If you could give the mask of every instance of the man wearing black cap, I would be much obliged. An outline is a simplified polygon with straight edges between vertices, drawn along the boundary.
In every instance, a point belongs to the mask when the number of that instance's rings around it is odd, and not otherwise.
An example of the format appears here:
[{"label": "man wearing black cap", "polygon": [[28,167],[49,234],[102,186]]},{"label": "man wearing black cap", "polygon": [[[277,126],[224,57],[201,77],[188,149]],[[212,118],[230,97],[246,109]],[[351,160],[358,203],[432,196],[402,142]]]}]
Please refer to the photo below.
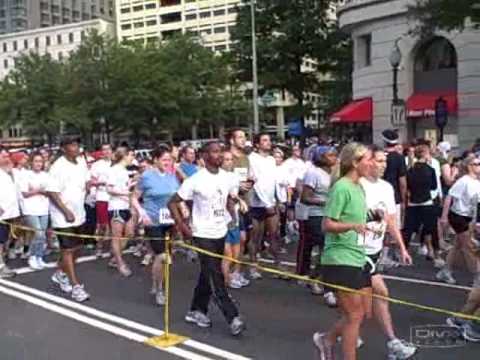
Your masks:
[{"label": "man wearing black cap", "polygon": [[[79,155],[79,139],[72,137],[67,137],[62,140],[61,145],[64,154],[50,167],[50,182],[47,190],[51,201],[50,213],[52,226],[55,230],[64,233],[79,234],[81,226],[85,221],[86,217],[84,205],[88,182],[90,177],[86,163]],[[77,279],[75,268],[76,253],[82,245],[82,240],[77,237],[61,234],[57,234],[61,251],[60,258],[58,262],[58,270],[52,275],[52,281],[58,284],[63,291],[71,294],[72,298],[78,302],[82,302],[88,299],[89,295]]]},{"label": "man wearing black cap", "polygon": [[389,129],[382,131],[382,138],[385,145],[385,150],[387,157],[387,165],[383,179],[390,183],[394,187],[395,200],[397,207],[397,224],[401,225],[402,224],[401,220],[404,212],[407,193],[407,183],[406,179],[407,167],[403,156],[398,152],[396,148],[399,142],[399,137],[396,130]]}]

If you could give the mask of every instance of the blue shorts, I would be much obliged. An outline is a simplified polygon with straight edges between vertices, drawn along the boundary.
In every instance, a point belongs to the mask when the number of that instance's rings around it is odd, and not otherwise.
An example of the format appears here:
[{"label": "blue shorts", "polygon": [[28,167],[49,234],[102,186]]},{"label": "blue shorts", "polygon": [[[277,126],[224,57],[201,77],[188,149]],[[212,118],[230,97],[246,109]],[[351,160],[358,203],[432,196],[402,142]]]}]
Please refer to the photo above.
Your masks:
[{"label": "blue shorts", "polygon": [[237,226],[237,228],[229,230],[228,231],[225,239],[225,243],[231,245],[236,245],[240,244],[240,230]]}]

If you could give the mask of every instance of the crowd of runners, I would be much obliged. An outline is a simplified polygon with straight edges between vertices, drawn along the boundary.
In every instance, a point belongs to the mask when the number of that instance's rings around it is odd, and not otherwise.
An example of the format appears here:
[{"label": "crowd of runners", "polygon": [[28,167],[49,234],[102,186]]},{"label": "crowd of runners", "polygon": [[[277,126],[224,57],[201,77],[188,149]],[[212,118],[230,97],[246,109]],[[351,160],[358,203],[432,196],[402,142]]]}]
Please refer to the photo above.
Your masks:
[{"label": "crowd of runners", "polygon": [[[251,143],[242,130],[231,130],[225,142],[211,141],[198,150],[192,147],[160,146],[152,150],[148,158],[140,158],[125,144],[114,149],[107,143],[94,153],[81,152],[77,137],[65,137],[57,154],[43,147],[28,154],[0,149],[0,277],[11,277],[16,274],[6,263],[20,256],[35,271],[46,268],[45,257],[51,252],[59,252],[58,266],[50,279],[77,302],[84,302],[91,296],[77,273],[75,263],[79,254],[89,248],[100,258],[110,257],[108,264],[126,278],[133,274],[125,253],[128,244],[144,266],[151,266],[152,295],[159,306],[165,305],[163,264],[167,261],[165,237],[169,237],[226,257],[222,259],[188,250],[187,256],[200,264],[199,276],[185,320],[202,328],[211,327],[208,308],[212,296],[223,313],[233,336],[245,330],[245,321],[228,289],[240,289],[265,276],[257,267],[240,265],[228,259],[246,260],[254,264],[265,258],[278,270],[288,271],[283,262],[289,251],[296,251],[297,274],[358,291],[349,292],[307,281],[298,281],[301,288],[307,288],[316,296],[323,296],[326,305],[337,309],[340,319],[328,330],[313,334],[313,341],[320,360],[334,359],[333,346],[341,341],[344,360],[356,359],[356,349],[364,343],[360,335],[362,323],[373,317],[385,334],[389,359],[408,359],[417,352],[416,347],[396,336],[387,301],[372,298],[371,294],[390,295],[381,271],[392,266],[412,266],[413,236],[421,242],[416,252],[430,261],[438,281],[455,284],[454,270],[460,258],[472,275],[472,289],[461,312],[480,317],[480,251],[475,237],[480,228],[480,146],[455,155],[447,141],[434,145],[421,139],[407,145],[400,144],[396,130],[385,130],[382,135],[383,148],[352,142],[342,146],[313,137],[303,149],[299,144],[273,144],[268,134],[257,134]],[[460,329],[467,340],[480,342],[480,323],[457,318],[448,318],[447,323]],[[96,235],[94,240],[80,235]]]}]

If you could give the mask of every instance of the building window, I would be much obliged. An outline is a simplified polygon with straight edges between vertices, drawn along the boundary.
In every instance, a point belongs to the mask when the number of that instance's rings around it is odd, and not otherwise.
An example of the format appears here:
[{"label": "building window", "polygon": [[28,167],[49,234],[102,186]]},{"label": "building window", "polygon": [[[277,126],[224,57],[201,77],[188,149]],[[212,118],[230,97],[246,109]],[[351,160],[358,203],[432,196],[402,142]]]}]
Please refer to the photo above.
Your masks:
[{"label": "building window", "polygon": [[143,10],[143,6],[141,5],[139,6],[134,6],[133,9],[134,12],[141,11]]},{"label": "building window", "polygon": [[7,69],[8,69],[8,59],[4,59],[4,68]]},{"label": "building window", "polygon": [[15,51],[19,50],[18,49],[17,41],[13,41],[13,50]]},{"label": "building window", "polygon": [[211,13],[209,11],[207,12],[201,12],[200,14],[200,18],[202,19],[211,17]]},{"label": "building window", "polygon": [[26,38],[24,41],[24,49],[28,49],[28,41]]},{"label": "building window", "polygon": [[39,46],[39,38],[35,38],[34,40],[34,44],[35,48],[37,48],[38,50]]},{"label": "building window", "polygon": [[197,15],[195,14],[189,14],[185,16],[185,20],[188,21],[195,20],[197,19]]},{"label": "building window", "polygon": [[3,43],[3,52],[7,52],[8,50],[8,48],[7,43]]},{"label": "building window", "polygon": [[226,31],[226,27],[216,27],[218,28],[214,28],[214,33],[216,34],[225,33]]},{"label": "building window", "polygon": [[69,43],[73,43],[74,41],[74,33],[69,33]]},{"label": "building window", "polygon": [[58,45],[62,44],[62,38],[61,34],[58,34],[57,37],[57,44],[60,44]]},{"label": "building window", "polygon": [[214,16],[222,16],[226,14],[224,13],[226,13],[224,9],[219,9],[221,10],[215,10],[214,12]]},{"label": "building window", "polygon": [[62,52],[58,52],[58,60],[61,61],[63,60],[63,53]]},{"label": "building window", "polygon": [[144,27],[144,23],[142,22],[138,22],[134,24],[134,28],[140,28]]},{"label": "building window", "polygon": [[157,21],[155,20],[149,20],[146,22],[146,26],[153,26],[157,25]]},{"label": "building window", "polygon": [[233,8],[229,8],[228,11],[229,14],[233,14],[238,13],[238,8],[236,7],[231,7]]},{"label": "building window", "polygon": [[156,4],[154,3],[150,3],[145,5],[145,9],[154,9],[156,8]]},{"label": "building window", "polygon": [[371,34],[368,34],[360,36],[357,39],[357,64],[358,68],[360,68],[367,67],[371,65],[371,45],[372,47],[371,40]]},{"label": "building window", "polygon": [[121,29],[123,30],[127,30],[131,29],[131,24],[123,24],[122,26],[121,24]]},{"label": "building window", "polygon": [[50,46],[51,44],[51,40],[50,36],[46,36],[46,46]]}]

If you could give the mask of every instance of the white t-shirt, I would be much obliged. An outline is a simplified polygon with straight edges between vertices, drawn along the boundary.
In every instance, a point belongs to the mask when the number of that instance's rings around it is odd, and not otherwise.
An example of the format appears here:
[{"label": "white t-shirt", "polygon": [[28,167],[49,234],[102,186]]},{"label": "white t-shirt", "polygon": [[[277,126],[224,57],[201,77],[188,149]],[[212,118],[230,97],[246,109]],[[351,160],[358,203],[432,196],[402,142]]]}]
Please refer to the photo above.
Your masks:
[{"label": "white t-shirt", "polygon": [[4,212],[0,214],[0,220],[6,220],[15,218],[19,216],[20,212],[18,198],[18,193],[17,188],[11,175],[10,175],[2,169],[0,169],[0,209]]},{"label": "white t-shirt", "polygon": [[194,237],[210,239],[218,239],[222,238],[226,235],[228,228],[227,203],[228,195],[235,195],[235,187],[231,176],[225,171],[220,169],[218,173],[214,174],[203,168],[193,175],[184,181],[178,192],[179,197],[187,201],[191,200],[193,202],[192,211],[192,231]]},{"label": "white t-shirt", "polygon": [[250,167],[250,175],[255,182],[253,188],[253,192],[251,200],[251,206],[256,207],[267,208],[274,207],[276,203],[275,195],[276,185],[276,166],[275,159],[271,156],[266,156],[266,157],[254,152],[249,155]]},{"label": "white t-shirt", "polygon": [[[45,216],[49,214],[49,208],[50,202],[48,196],[39,194],[28,197],[24,197],[21,206],[22,212],[24,215],[37,216]],[[44,171],[37,172],[31,171],[27,171],[20,184],[21,193],[28,192],[32,189],[37,189],[46,190],[50,181],[48,173]]]},{"label": "white t-shirt", "polygon": [[433,158],[432,158],[430,163],[429,164],[434,170],[435,171],[435,175],[437,182],[437,187],[436,189],[431,191],[431,195],[432,199],[436,199],[438,197],[443,198],[442,184],[441,179],[441,168],[440,163],[437,159]]},{"label": "white t-shirt", "polygon": [[297,181],[298,180],[303,178],[307,170],[307,166],[305,162],[301,159],[288,158],[283,164],[283,165],[286,169],[287,173],[288,173],[289,185],[291,188],[295,188]]},{"label": "white t-shirt", "polygon": [[[129,175],[127,170],[123,165],[117,164],[110,168],[107,179],[107,187],[112,190],[116,192],[127,193],[129,190]],[[126,210],[130,208],[130,200],[128,196],[124,196],[109,194],[110,197],[108,205],[108,211],[119,210]]]},{"label": "white t-shirt", "polygon": [[449,191],[449,195],[453,198],[452,201],[451,210],[458,215],[469,217],[475,217],[477,205],[480,199],[480,181],[471,177],[470,175],[465,175],[457,180],[454,184]]},{"label": "white t-shirt", "polygon": [[[328,198],[328,194],[331,184],[331,177],[329,173],[322,169],[318,167],[312,167],[307,170],[303,180],[303,184],[313,189],[315,199],[322,200],[325,204]],[[320,217],[324,216],[324,206],[316,205],[309,205],[309,217]]]},{"label": "white t-shirt", "polygon": [[52,226],[54,228],[63,228],[76,227],[82,225],[85,221],[86,216],[84,207],[86,192],[86,185],[90,178],[90,174],[85,161],[82,157],[77,157],[77,163],[72,163],[62,156],[52,165],[49,172],[50,180],[47,191],[51,192],[58,193],[65,206],[74,214],[75,220],[71,223],[67,222],[63,213],[52,201],[50,204],[50,211]]},{"label": "white t-shirt", "polygon": [[365,178],[361,178],[360,183],[364,190],[365,194],[367,209],[367,226],[368,230],[364,236],[359,235],[359,242],[365,246],[366,255],[374,255],[383,249],[383,242],[387,227],[385,219],[386,215],[396,215],[396,206],[393,186],[387,182],[381,179],[373,182]]},{"label": "white t-shirt", "polygon": [[[92,178],[95,177],[97,181],[106,183],[108,179],[108,175],[111,168],[111,161],[103,159],[101,159],[92,164],[91,170],[91,174]],[[97,187],[96,194],[96,201],[109,201],[110,196],[109,196],[106,185],[102,185]]]},{"label": "white t-shirt", "polygon": [[288,172],[288,168],[286,168],[283,163],[282,165],[276,167],[276,196],[279,202],[282,203],[286,203],[288,200],[288,188],[290,185],[290,177]]}]

